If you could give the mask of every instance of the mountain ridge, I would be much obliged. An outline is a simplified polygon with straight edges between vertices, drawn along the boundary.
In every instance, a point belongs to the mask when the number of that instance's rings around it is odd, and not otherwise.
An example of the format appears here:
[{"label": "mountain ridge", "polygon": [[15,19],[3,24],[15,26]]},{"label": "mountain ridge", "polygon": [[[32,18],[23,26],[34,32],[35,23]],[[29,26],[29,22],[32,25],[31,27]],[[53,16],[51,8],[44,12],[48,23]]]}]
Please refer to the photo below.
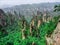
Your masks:
[{"label": "mountain ridge", "polygon": [[18,5],[11,7],[7,8],[3,8],[4,11],[6,12],[10,12],[14,13],[15,10],[18,14],[21,13],[23,15],[28,15],[26,16],[31,15],[33,15],[33,12],[36,16],[37,15],[37,11],[43,12],[44,10],[44,9],[50,12],[53,12],[54,8],[54,6],[60,4],[60,2],[56,2],[52,3],[44,3],[32,4],[26,4]]}]

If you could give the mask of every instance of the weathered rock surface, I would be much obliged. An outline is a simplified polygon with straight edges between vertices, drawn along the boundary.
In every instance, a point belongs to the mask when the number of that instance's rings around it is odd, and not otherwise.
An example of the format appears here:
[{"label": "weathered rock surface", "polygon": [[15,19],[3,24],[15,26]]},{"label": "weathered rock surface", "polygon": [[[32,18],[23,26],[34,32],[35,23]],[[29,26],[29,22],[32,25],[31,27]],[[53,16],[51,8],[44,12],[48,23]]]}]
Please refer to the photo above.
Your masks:
[{"label": "weathered rock surface", "polygon": [[56,28],[51,36],[52,37],[46,37],[47,45],[60,45],[60,19],[59,21]]},{"label": "weathered rock surface", "polygon": [[52,36],[54,45],[60,45],[60,19],[59,21],[56,28],[53,33]]}]

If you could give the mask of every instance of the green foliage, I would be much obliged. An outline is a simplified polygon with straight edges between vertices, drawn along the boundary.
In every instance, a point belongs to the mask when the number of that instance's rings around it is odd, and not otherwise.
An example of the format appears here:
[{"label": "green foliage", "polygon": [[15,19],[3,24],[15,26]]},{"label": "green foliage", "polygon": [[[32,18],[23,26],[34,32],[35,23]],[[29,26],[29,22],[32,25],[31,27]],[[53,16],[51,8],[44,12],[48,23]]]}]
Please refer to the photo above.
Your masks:
[{"label": "green foliage", "polygon": [[[38,36],[40,37],[36,37],[36,30],[33,30],[33,32],[34,36],[32,36],[30,35],[30,31],[29,22],[27,25],[24,33],[25,33],[27,37],[25,38],[27,39],[22,40],[22,21],[26,19],[22,16],[21,15],[21,20],[17,20],[16,18],[17,17],[12,16],[11,18],[11,13],[10,15],[9,13],[10,16],[7,16],[6,18],[7,26],[6,27],[2,27],[0,26],[0,45],[32,45],[33,41],[35,45],[46,45],[46,41],[45,36],[47,33],[47,36],[50,36],[53,32],[56,27],[57,21],[58,23],[59,15],[58,17],[54,17],[54,21],[55,19],[54,23],[53,21],[48,22],[50,23],[45,22],[47,23],[43,22],[40,26],[38,30],[37,28],[38,32]],[[5,34],[1,32],[2,29],[6,29],[4,30],[8,32],[8,35],[5,35]],[[15,19],[14,18],[12,23],[11,21],[12,19],[14,17]],[[11,24],[10,26],[10,21],[11,23]],[[16,12],[15,11],[15,13],[16,13]],[[26,20],[26,22],[27,22],[27,21]],[[36,23],[35,22],[35,24],[36,24]],[[4,36],[3,37],[3,35],[4,35]]]},{"label": "green foliage", "polygon": [[[2,37],[0,40],[0,45],[6,45],[4,44],[9,45],[9,44],[12,45],[32,45],[32,42],[35,42],[36,45],[46,45],[45,36],[47,33],[48,35],[52,33],[55,28],[55,26],[53,22],[49,22],[51,23],[45,23],[41,24],[40,28],[39,29],[40,34],[39,32],[40,38],[34,37],[32,37],[28,35],[29,33],[28,34],[29,30],[28,32],[29,29],[27,28],[26,32],[28,36],[25,40],[22,40],[21,34],[21,30],[19,26],[13,27],[15,26],[11,27],[13,26],[9,27],[8,31],[11,30],[9,34],[7,35],[9,36]],[[12,28],[13,28],[13,29],[12,30]],[[49,32],[50,32],[50,33],[49,34]]]}]

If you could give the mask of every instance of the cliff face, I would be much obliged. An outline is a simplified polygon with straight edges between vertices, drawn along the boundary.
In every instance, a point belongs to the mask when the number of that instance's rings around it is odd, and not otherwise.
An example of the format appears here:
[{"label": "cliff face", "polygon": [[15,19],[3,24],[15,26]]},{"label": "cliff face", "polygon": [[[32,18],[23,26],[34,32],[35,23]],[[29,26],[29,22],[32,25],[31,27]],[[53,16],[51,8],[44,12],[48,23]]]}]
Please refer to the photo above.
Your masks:
[{"label": "cliff face", "polygon": [[0,26],[5,26],[6,25],[5,14],[3,10],[1,8],[0,11]]},{"label": "cliff face", "polygon": [[60,19],[59,21],[56,28],[51,36],[52,37],[46,37],[47,45],[60,45]]},{"label": "cliff face", "polygon": [[52,36],[53,41],[54,45],[60,45],[60,21],[59,21],[56,28],[53,33]]}]

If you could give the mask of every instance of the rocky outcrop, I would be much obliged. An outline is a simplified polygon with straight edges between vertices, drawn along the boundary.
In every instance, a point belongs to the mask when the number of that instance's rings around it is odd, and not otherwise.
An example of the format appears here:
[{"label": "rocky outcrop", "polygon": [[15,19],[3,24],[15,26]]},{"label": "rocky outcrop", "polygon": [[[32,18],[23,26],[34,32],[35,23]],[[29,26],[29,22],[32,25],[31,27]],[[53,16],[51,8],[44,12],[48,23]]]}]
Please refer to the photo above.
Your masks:
[{"label": "rocky outcrop", "polygon": [[3,10],[1,8],[0,10],[0,24],[1,26],[5,26],[6,25],[5,14]]},{"label": "rocky outcrop", "polygon": [[56,28],[53,33],[52,36],[54,45],[60,45],[60,19],[59,21]]},{"label": "rocky outcrop", "polygon": [[51,36],[52,37],[46,37],[48,36],[45,37],[47,42],[47,45],[60,45],[60,19],[59,21],[56,28]]}]

